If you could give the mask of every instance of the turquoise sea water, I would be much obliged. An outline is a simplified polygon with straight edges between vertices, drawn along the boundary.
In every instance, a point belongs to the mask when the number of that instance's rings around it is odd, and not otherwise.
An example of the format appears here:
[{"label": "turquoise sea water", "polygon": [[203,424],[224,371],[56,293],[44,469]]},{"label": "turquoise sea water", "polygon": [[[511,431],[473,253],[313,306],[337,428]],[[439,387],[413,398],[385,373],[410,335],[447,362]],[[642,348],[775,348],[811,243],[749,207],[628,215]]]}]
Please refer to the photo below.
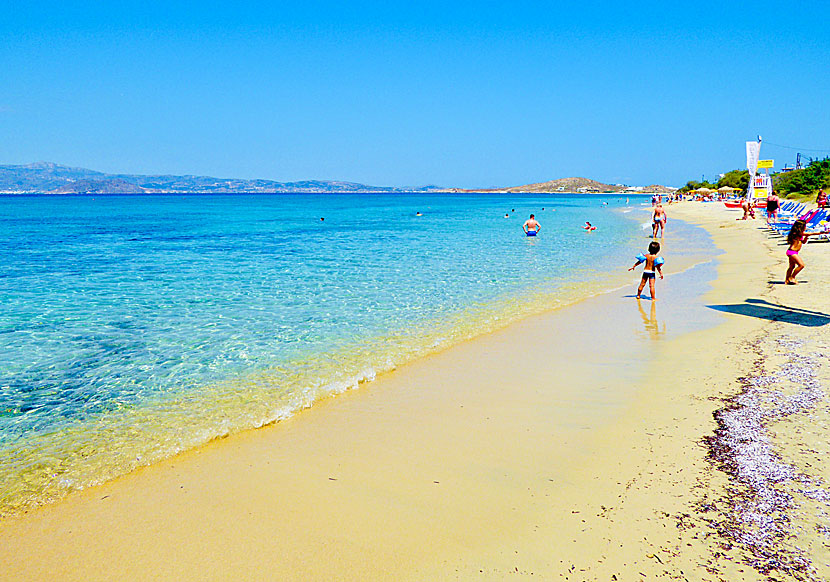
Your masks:
[{"label": "turquoise sea water", "polygon": [[[346,390],[411,360],[527,316],[609,288],[609,273],[624,271],[648,242],[640,224],[649,218],[640,205],[645,199],[608,196],[522,195],[327,194],[323,195],[255,195],[0,197],[0,458],[0,513],[39,503],[153,462],[226,434],[279,420],[323,397]],[[543,227],[537,238],[524,237],[520,226],[532,211]],[[580,228],[588,219],[599,228],[590,234]]]}]

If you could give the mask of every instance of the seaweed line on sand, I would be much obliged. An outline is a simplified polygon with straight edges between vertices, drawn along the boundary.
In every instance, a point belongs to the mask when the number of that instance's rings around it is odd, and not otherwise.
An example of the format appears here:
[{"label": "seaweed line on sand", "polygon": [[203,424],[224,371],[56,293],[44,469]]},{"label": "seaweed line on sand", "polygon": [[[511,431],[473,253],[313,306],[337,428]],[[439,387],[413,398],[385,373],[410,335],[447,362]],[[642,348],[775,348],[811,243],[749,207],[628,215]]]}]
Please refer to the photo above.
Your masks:
[{"label": "seaweed line on sand", "polygon": [[[819,580],[811,560],[805,551],[793,544],[795,539],[791,515],[799,503],[785,485],[807,498],[830,505],[830,488],[818,477],[805,474],[783,460],[774,447],[768,427],[771,423],[792,415],[813,410],[826,396],[816,375],[821,361],[818,356],[802,355],[797,352],[805,342],[785,337],[776,340],[777,345],[788,353],[788,361],[775,372],[765,372],[761,339],[750,344],[758,356],[754,371],[740,380],[742,391],[726,401],[727,405],[713,413],[718,426],[713,435],[704,439],[709,460],[729,478],[725,497],[719,500],[719,516],[708,521],[718,534],[748,551],[750,565],[763,575],[770,576],[775,572],[790,575],[793,579],[811,582]],[[788,383],[796,390],[786,395],[781,388]]]}]

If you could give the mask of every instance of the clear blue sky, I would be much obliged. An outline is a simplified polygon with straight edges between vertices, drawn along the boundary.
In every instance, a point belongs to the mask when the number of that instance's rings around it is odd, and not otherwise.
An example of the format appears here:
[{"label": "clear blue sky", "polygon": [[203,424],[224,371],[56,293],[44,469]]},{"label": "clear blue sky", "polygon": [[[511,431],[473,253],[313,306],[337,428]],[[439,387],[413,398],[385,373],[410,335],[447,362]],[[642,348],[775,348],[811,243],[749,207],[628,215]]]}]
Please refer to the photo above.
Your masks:
[{"label": "clear blue sky", "polygon": [[[18,2],[0,18],[0,164],[48,161],[112,172],[193,174],[278,180],[335,179],[382,185],[506,186],[576,175],[631,184],[661,183],[675,185],[745,165],[743,142],[760,133],[767,142],[830,151],[830,3],[824,2],[452,2],[297,1],[286,3],[141,1],[133,5],[92,1]],[[765,144],[761,157],[794,161],[795,151]]]}]

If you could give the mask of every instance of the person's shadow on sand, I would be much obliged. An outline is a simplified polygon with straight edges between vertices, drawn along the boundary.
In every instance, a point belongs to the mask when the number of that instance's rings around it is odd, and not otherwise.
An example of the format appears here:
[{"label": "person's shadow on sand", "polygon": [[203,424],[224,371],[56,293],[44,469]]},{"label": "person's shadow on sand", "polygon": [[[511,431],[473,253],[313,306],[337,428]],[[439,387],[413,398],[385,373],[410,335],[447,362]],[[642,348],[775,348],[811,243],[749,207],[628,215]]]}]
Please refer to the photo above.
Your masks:
[{"label": "person's shadow on sand", "polygon": [[809,327],[818,327],[830,323],[830,315],[815,311],[775,304],[759,299],[747,299],[743,304],[718,305],[706,305],[709,309],[775,321],[779,321]]}]

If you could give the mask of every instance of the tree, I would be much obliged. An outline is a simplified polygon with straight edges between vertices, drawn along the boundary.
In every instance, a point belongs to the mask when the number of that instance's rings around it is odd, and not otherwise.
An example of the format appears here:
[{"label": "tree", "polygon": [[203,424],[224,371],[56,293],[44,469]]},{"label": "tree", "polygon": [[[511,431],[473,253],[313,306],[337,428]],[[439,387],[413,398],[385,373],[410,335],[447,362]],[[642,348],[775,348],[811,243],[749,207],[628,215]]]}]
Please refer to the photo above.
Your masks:
[{"label": "tree", "polygon": [[717,185],[707,181],[696,181],[692,180],[685,183],[687,184],[678,190],[682,193],[684,193],[702,188],[716,189]]},{"label": "tree", "polygon": [[806,168],[776,175],[774,181],[775,188],[785,196],[796,195],[808,196],[815,195],[819,189],[830,187],[830,158],[826,158],[819,160],[812,160]]},{"label": "tree", "polygon": [[723,175],[719,180],[717,184],[717,188],[723,187],[725,186],[735,188],[745,194],[749,185],[749,174],[748,170],[732,170]]}]

